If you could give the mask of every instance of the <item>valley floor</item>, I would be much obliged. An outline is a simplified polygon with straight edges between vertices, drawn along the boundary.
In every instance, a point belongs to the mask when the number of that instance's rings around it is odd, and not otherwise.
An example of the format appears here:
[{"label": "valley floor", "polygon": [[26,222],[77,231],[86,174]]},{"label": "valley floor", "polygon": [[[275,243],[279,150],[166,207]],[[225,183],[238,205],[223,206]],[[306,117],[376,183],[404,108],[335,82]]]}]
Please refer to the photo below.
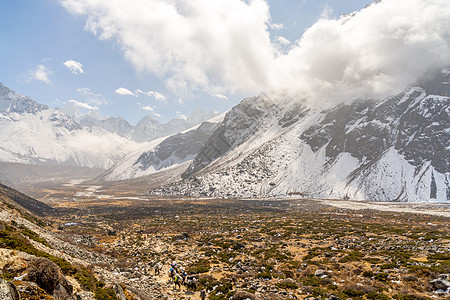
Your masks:
[{"label": "valley floor", "polygon": [[[121,285],[126,293],[126,299],[200,299],[200,290],[205,289],[210,299],[450,299],[450,208],[448,204],[402,203],[374,203],[337,200],[285,199],[204,199],[153,198],[142,192],[133,192],[74,181],[70,184],[40,189],[37,198],[56,208],[55,212],[43,219],[51,225],[43,228],[5,210],[0,212],[0,224],[6,230],[27,233],[34,248],[78,266],[74,278],[89,271],[96,275],[96,284],[114,287]],[[169,269],[174,261],[198,282],[196,288],[188,290],[186,286],[176,287],[169,275]],[[83,290],[84,285],[67,275],[76,290]],[[162,267],[160,275],[155,275],[154,267],[159,262]],[[0,274],[4,277],[20,275],[13,272]],[[8,257],[17,257],[17,252],[8,253]],[[0,270],[5,270],[0,259]]]},{"label": "valley floor", "polygon": [[[335,296],[341,299],[416,299],[450,298],[449,291],[441,288],[439,278],[450,273],[450,210],[447,204],[398,204],[357,202],[336,200],[278,199],[255,200],[193,199],[152,199],[139,195],[124,197],[96,197],[95,193],[106,194],[98,186],[93,193],[80,195],[79,199],[50,204],[66,211],[51,220],[60,226],[55,232],[68,242],[103,256],[114,258],[114,262],[98,263],[99,274],[105,282],[115,282],[115,274],[127,285],[142,292],[144,299],[199,299],[199,290],[203,288],[208,291],[209,299],[228,299],[238,292],[247,293],[256,299],[304,299],[310,297],[323,299]],[[183,287],[176,289],[167,274],[172,260],[198,279],[198,291],[192,292]],[[154,276],[153,267],[159,261],[163,267],[161,275]]]}]

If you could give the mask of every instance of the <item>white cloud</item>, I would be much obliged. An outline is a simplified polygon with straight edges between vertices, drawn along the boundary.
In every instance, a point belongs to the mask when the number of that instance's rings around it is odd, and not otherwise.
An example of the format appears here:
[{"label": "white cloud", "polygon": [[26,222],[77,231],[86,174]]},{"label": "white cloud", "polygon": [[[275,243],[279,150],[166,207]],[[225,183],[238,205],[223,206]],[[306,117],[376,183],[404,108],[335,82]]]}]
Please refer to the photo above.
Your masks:
[{"label": "white cloud", "polygon": [[135,92],[136,95],[143,94],[141,95],[146,95],[154,98],[159,101],[164,101],[166,99],[164,95],[160,93],[155,91],[151,91],[145,92],[139,89],[138,88]]},{"label": "white cloud", "polygon": [[126,95],[137,96],[134,93],[127,89],[122,87],[119,88],[114,91],[118,94],[122,95]]},{"label": "white cloud", "polygon": [[53,73],[45,66],[43,65],[37,65],[35,69],[30,71],[30,75],[29,80],[36,80],[44,82],[48,84],[52,83],[48,76]]},{"label": "white cloud", "polygon": [[274,30],[279,30],[284,29],[284,25],[280,23],[276,24],[278,23],[270,23],[270,28]]},{"label": "white cloud", "polygon": [[149,71],[164,79],[168,87],[182,95],[188,90],[215,90],[216,85],[231,90],[257,91],[267,83],[266,62],[272,60],[273,54],[268,27],[270,23],[269,7],[264,0],[243,1],[239,0],[181,0],[177,1],[167,0],[136,0],[132,1],[124,0],[109,1],[97,0],[60,0],[60,2],[69,12],[87,16],[86,29],[97,35],[102,40],[111,39],[117,41],[127,59],[140,71]]},{"label": "white cloud", "polygon": [[287,46],[291,44],[291,42],[287,39],[281,36],[277,36],[275,39],[275,40],[279,45],[283,46]]},{"label": "white cloud", "polygon": [[143,106],[142,109],[144,109],[144,110],[153,112],[154,110],[154,108],[150,106]]},{"label": "white cloud", "polygon": [[212,94],[212,96],[213,96],[220,99],[224,100],[228,100],[228,97],[222,94],[216,93],[217,94]]},{"label": "white cloud", "polygon": [[326,6],[321,19],[307,30],[297,42],[285,51],[279,51],[279,39],[271,39],[269,29],[272,23],[268,4],[263,0],[177,0],[136,0],[131,2],[127,0],[104,1],[100,0],[60,0],[66,9],[72,13],[87,16],[86,28],[103,39],[112,39],[119,44],[126,58],[140,71],[149,71],[164,79],[168,87],[182,95],[191,90],[257,93],[263,90],[282,90],[309,95],[309,99],[338,99],[362,96],[371,97],[384,95],[405,86],[434,64],[447,64],[450,60],[450,0],[381,0],[355,14],[344,16],[339,19],[329,19],[331,11]]},{"label": "white cloud", "polygon": [[68,60],[63,63],[72,73],[76,75],[80,74],[84,74],[84,72],[83,67],[81,63],[73,60]]},{"label": "white cloud", "polygon": [[153,112],[153,115],[159,118],[163,117],[159,114],[155,112]]},{"label": "white cloud", "polygon": [[70,100],[67,102],[72,103],[76,106],[82,108],[90,110],[96,110],[100,109],[98,107],[89,105],[88,103],[82,102],[75,100]]},{"label": "white cloud", "polygon": [[177,111],[176,113],[178,117],[179,118],[185,120],[187,119],[187,117],[179,111]]},{"label": "white cloud", "polygon": [[384,0],[373,4],[355,14],[344,16],[337,20],[322,19],[307,30],[299,41],[288,53],[277,58],[272,69],[272,88],[277,89],[287,88],[296,92],[309,94],[309,98],[335,102],[357,97],[382,97],[405,87],[433,65],[447,64],[450,60],[450,2],[443,0]]},{"label": "white cloud", "polygon": [[82,94],[85,99],[87,103],[96,105],[100,105],[107,104],[107,101],[105,97],[101,94],[93,92],[88,88],[78,88],[77,91],[81,94]]}]

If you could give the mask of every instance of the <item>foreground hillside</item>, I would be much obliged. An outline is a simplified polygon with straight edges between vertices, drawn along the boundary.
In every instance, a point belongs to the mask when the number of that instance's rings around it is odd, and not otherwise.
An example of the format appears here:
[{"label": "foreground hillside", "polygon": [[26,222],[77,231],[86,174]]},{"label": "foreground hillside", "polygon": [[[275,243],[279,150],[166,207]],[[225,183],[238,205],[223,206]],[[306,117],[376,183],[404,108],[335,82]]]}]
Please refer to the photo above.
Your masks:
[{"label": "foreground hillside", "polygon": [[62,300],[71,299],[135,299],[125,287],[111,283],[105,285],[94,272],[91,264],[111,261],[112,259],[66,243],[63,236],[53,233],[51,221],[42,217],[65,212],[53,208],[6,186],[0,185],[0,299],[5,300],[28,299],[58,299]]}]

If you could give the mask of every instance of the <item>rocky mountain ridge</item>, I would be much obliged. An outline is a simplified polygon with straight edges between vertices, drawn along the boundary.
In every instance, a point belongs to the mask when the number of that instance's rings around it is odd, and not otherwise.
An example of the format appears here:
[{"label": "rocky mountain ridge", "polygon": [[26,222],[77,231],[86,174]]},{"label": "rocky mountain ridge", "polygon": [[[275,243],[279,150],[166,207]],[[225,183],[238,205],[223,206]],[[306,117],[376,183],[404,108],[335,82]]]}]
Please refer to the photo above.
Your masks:
[{"label": "rocky mountain ridge", "polygon": [[191,161],[197,154],[203,145],[217,129],[218,125],[222,120],[224,116],[218,116],[197,126],[185,131],[170,136],[166,138],[157,139],[151,142],[126,156],[119,162],[104,173],[97,180],[101,182],[121,180],[147,176],[160,171],[176,167]]},{"label": "rocky mountain ridge", "polygon": [[7,162],[30,164],[79,166],[86,167],[107,169],[127,153],[137,148],[138,144],[122,137],[97,127],[83,128],[72,118],[58,109],[52,109],[14,91],[2,84],[0,88],[0,161]]},{"label": "rocky mountain ridge", "polygon": [[63,111],[75,120],[83,127],[99,127],[111,132],[139,143],[148,142],[158,138],[172,135],[193,127],[218,115],[216,111],[212,110],[208,112],[198,109],[194,110],[187,118],[173,119],[166,123],[161,123],[154,117],[150,115],[144,116],[136,125],[132,125],[127,121],[120,117],[106,117],[98,115],[95,111],[90,111],[83,115],[71,102],[61,110]]},{"label": "rocky mountain ridge", "polygon": [[450,140],[449,136],[450,120],[450,73],[445,69],[427,75],[417,83],[394,96],[379,100],[366,100],[358,99],[327,110],[309,108],[299,99],[268,99],[266,95],[244,101],[228,112],[222,123],[201,149],[183,176],[184,180],[151,192],[158,195],[175,195],[225,197],[266,197],[295,195],[323,198],[345,198],[384,201],[450,201]]},{"label": "rocky mountain ridge", "polygon": [[161,124],[154,118],[150,116],[144,117],[136,126],[132,126],[122,118],[103,117],[92,111],[84,115],[79,112],[73,104],[62,109],[52,109],[16,92],[1,84],[0,89],[0,148],[0,162],[47,165],[77,166],[93,168],[108,169],[123,157],[141,147],[144,143],[159,137],[169,136],[187,129],[193,127],[195,122],[200,122],[218,114],[213,111],[207,113],[197,109],[186,119],[175,119],[165,124]]}]

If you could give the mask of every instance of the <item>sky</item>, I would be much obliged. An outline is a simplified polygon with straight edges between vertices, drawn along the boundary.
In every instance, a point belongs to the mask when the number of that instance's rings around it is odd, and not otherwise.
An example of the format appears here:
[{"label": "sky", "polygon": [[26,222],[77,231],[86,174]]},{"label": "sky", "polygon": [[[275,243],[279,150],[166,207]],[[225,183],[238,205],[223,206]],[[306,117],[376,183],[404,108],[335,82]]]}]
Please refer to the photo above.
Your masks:
[{"label": "sky", "polygon": [[[450,5],[448,0],[385,0],[365,8],[373,1],[367,0],[112,0],[0,0],[0,81],[20,93],[52,107],[62,107],[71,102],[82,111],[93,110],[102,115],[121,117],[134,124],[148,113],[164,123],[173,118],[183,118],[197,108],[224,112],[240,102],[243,98],[257,95],[261,92],[287,92],[308,95],[310,99],[341,99],[359,96],[372,97],[388,94],[410,82],[413,78],[431,66],[450,62],[449,48],[450,32]],[[351,12],[361,11],[351,18]]]}]

